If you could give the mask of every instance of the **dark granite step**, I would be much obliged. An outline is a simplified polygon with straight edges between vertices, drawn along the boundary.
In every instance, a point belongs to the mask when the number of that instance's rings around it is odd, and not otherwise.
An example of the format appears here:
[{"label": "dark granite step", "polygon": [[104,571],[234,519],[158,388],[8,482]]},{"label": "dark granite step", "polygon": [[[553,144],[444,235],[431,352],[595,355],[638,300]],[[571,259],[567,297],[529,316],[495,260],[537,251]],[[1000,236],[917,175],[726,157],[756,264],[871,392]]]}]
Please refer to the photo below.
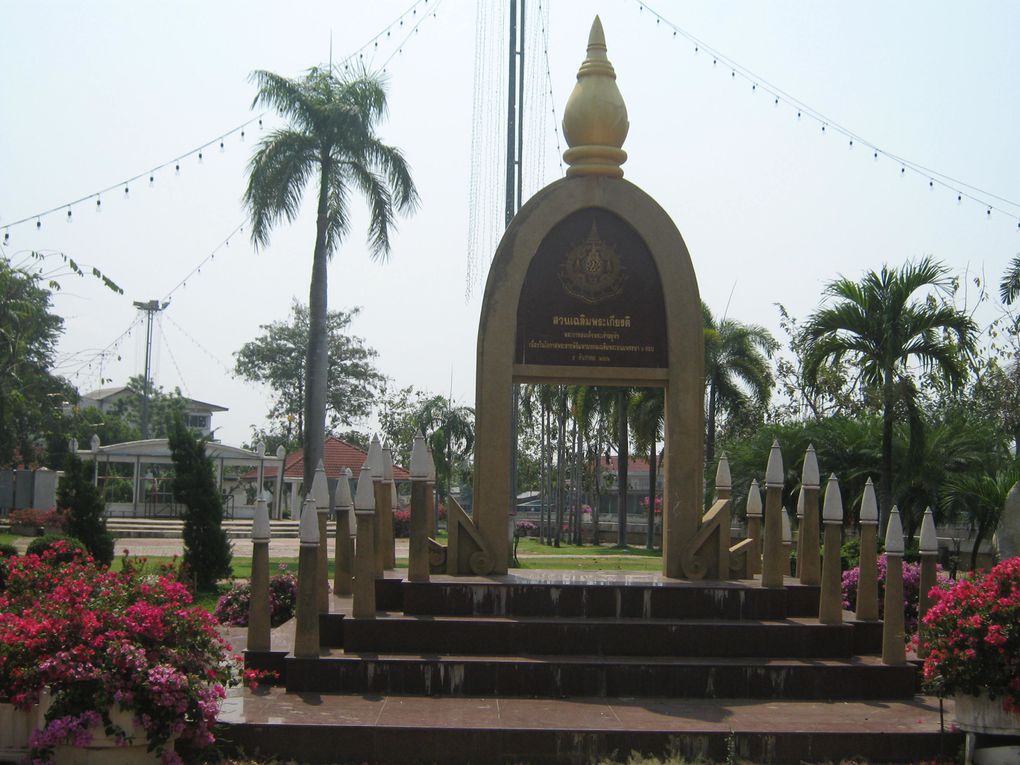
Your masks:
[{"label": "dark granite step", "polygon": [[788,616],[788,592],[784,589],[771,589],[734,582],[655,584],[625,584],[481,582],[444,582],[433,583],[403,583],[403,611],[413,615],[542,617],[677,619],[694,618],[737,619],[781,619]]},{"label": "dark granite step", "polygon": [[813,620],[699,620],[593,619],[397,616],[363,620],[349,619],[343,620],[343,647],[349,652],[494,655],[567,655],[630,656],[848,658],[853,654],[853,628],[849,625],[822,625]]},{"label": "dark granite step", "polygon": [[[662,757],[673,755],[693,761],[726,761],[731,754],[739,760],[777,765],[842,761],[855,756],[877,763],[934,761],[941,751],[954,754],[962,744],[962,733],[940,732],[938,701],[928,697],[879,702],[851,702],[670,699],[601,699],[443,698],[284,692],[280,689],[263,689],[256,693],[237,690],[224,703],[216,733],[219,746],[309,763],[386,763],[390,765],[589,765],[609,756],[624,760],[631,751]],[[946,720],[954,718],[952,700],[946,702]]]},{"label": "dark granite step", "polygon": [[914,696],[917,671],[913,665],[889,667],[875,659],[825,660],[776,659],[561,656],[442,656],[355,654],[333,652],[320,659],[286,658],[286,690],[294,692],[334,692],[376,694],[452,696],[544,697],[559,698],[574,696],[602,697],[739,698],[774,699],[905,699]]},{"label": "dark granite step", "polygon": [[804,617],[817,616],[819,587],[798,584],[793,579],[782,589],[763,588],[754,581],[708,582],[592,582],[578,575],[575,581],[518,581],[513,579],[481,581],[474,580],[421,583],[404,582],[402,586],[402,611],[412,615],[567,617],[602,618],[656,618],[781,619],[790,616]]}]

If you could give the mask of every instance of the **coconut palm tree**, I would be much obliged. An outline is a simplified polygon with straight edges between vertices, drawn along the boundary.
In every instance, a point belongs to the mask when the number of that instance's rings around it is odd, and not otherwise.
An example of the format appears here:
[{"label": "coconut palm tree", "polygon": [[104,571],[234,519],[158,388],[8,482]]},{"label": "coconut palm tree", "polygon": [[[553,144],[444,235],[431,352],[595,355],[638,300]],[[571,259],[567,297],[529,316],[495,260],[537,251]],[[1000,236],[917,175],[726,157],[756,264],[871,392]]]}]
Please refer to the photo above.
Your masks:
[{"label": "coconut palm tree", "polygon": [[949,479],[943,491],[942,507],[952,515],[963,509],[970,522],[971,529],[975,532],[974,545],[971,552],[970,565],[971,570],[976,569],[978,550],[981,541],[996,528],[1008,494],[1012,488],[1020,479],[1020,461],[1016,460],[993,474],[985,472],[962,474]]},{"label": "coconut palm tree", "polygon": [[1020,255],[1016,255],[1010,263],[1000,282],[1000,297],[1005,304],[1010,305],[1020,296]]},{"label": "coconut palm tree", "polygon": [[251,239],[257,247],[267,246],[273,228],[283,219],[292,223],[298,216],[305,187],[312,181],[316,189],[316,230],[309,298],[309,335],[305,383],[305,487],[311,486],[311,476],[322,454],[325,432],[327,357],[327,263],[351,229],[351,195],[361,193],[367,200],[369,210],[368,241],[371,257],[384,259],[388,256],[395,211],[409,213],[417,207],[418,196],[402,152],[380,141],[375,130],[387,107],[383,78],[363,70],[339,79],[329,71],[313,67],[303,79],[291,79],[266,71],[255,71],[250,78],[259,87],[252,106],[271,106],[289,122],[287,126],[274,131],[260,142],[248,166],[248,184],[243,198],[251,220]]},{"label": "coconut palm tree", "polygon": [[435,395],[422,401],[418,410],[412,417],[417,429],[421,431],[432,451],[436,473],[436,485],[440,498],[444,499],[449,496],[455,466],[468,458],[474,446],[474,410],[470,407],[455,404],[449,399],[440,395]]},{"label": "coconut palm tree", "polygon": [[759,325],[747,324],[725,317],[717,321],[708,306],[702,302],[705,344],[706,431],[705,454],[706,465],[713,465],[717,418],[720,413],[737,414],[745,411],[754,404],[766,405],[775,382],[768,361],[779,346],[769,331]]},{"label": "coconut palm tree", "polygon": [[803,327],[806,352],[803,367],[804,382],[809,388],[815,385],[824,366],[845,360],[857,368],[861,383],[878,395],[882,410],[882,436],[878,494],[883,527],[891,507],[893,463],[893,429],[898,405],[907,402],[917,392],[911,378],[917,369],[940,384],[955,388],[966,380],[967,360],[974,351],[975,323],[945,299],[952,287],[947,268],[928,256],[916,263],[908,262],[897,270],[884,265],[879,272],[868,271],[860,282],[841,277],[827,285],[825,295],[831,302],[811,315]]}]

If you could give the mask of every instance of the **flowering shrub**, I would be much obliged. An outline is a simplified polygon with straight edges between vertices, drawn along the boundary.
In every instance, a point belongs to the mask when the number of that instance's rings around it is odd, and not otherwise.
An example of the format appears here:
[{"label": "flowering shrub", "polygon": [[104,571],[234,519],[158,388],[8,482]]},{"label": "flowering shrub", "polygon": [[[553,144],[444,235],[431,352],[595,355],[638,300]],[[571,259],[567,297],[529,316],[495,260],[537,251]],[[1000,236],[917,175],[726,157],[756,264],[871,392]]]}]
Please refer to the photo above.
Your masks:
[{"label": "flowering shrub", "polygon": [[989,572],[956,582],[951,589],[932,588],[934,604],[925,615],[919,638],[922,647],[927,650],[923,670],[924,681],[928,689],[940,692],[979,695],[987,691],[992,698],[1002,697],[1004,709],[1020,714],[1020,557],[1014,557],[1001,562]]},{"label": "flowering shrub", "polygon": [[8,560],[7,589],[0,597],[0,692],[22,709],[38,701],[43,686],[49,686],[52,699],[44,727],[31,738],[34,762],[48,762],[54,746],[63,742],[81,746],[91,740],[91,728],[102,721],[107,733],[124,739],[130,734],[112,723],[108,712],[116,705],[134,714],[134,721],[144,729],[150,749],[161,752],[165,763],[181,762],[166,742],[175,735],[197,747],[210,745],[219,700],[225,696],[224,686],[234,681],[233,663],[225,657],[229,648],[218,635],[212,617],[201,608],[191,606],[192,596],[167,568],[156,574],[144,574],[135,565],[118,574],[98,565],[88,556],[77,552],[68,563],[58,562],[65,549],[59,544],[40,555],[28,555]]},{"label": "flowering shrub", "polygon": [[393,511],[393,529],[394,537],[399,538],[406,538],[410,536],[410,509],[398,510]]},{"label": "flowering shrub", "polygon": [[[908,563],[904,561],[902,565],[905,615],[905,632],[911,634],[917,631],[920,579],[920,563]],[[857,593],[860,571],[859,566],[842,572],[842,602],[843,608],[851,611],[856,609]],[[883,617],[885,584],[887,569],[886,554],[877,557],[878,579],[879,618]],[[936,566],[937,576],[940,581],[949,581],[947,576],[938,565]]]},{"label": "flowering shrub", "polygon": [[[654,514],[657,515],[662,515],[662,496],[657,495],[655,499]],[[647,494],[640,499],[640,506],[643,512],[647,512],[649,502]]]},{"label": "flowering shrub", "polygon": [[40,525],[40,521],[41,511],[31,508],[20,508],[11,511],[8,516],[8,520],[11,525],[29,526],[36,527]]},{"label": "flowering shrub", "polygon": [[537,536],[538,532],[538,525],[532,521],[524,520],[516,521],[515,528],[515,535],[519,537],[530,537]]},{"label": "flowering shrub", "polygon": [[87,552],[79,540],[60,534],[51,534],[34,538],[27,547],[26,554],[33,555],[41,555],[46,551],[60,546],[56,557],[57,562],[68,562],[74,559],[76,555]]},{"label": "flowering shrub", "polygon": [[[270,622],[273,627],[279,626],[291,618],[294,614],[297,596],[297,577],[288,571],[286,564],[279,564],[280,573],[270,578],[269,585],[270,609]],[[221,624],[237,626],[247,626],[250,606],[251,588],[249,583],[237,583],[218,600],[214,613],[215,617]]]},{"label": "flowering shrub", "polygon": [[66,513],[58,508],[54,508],[40,514],[38,520],[40,525],[46,528],[57,529],[61,531],[66,530],[68,523],[68,518]]}]

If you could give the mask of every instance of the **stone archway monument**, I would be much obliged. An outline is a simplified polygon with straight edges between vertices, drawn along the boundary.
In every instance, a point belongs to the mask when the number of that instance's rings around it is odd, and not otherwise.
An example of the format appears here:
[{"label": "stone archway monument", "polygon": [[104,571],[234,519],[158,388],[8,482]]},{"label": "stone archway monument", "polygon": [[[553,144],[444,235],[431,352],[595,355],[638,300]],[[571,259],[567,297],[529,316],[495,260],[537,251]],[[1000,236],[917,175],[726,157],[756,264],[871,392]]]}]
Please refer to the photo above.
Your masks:
[{"label": "stone archway monument", "polygon": [[456,534],[462,549],[449,569],[458,573],[507,573],[509,559],[508,516],[511,500],[512,394],[515,383],[540,383],[654,387],[665,388],[663,575],[675,578],[698,578],[705,574],[692,549],[701,521],[703,486],[703,323],[697,282],[685,243],[668,214],[640,188],[623,179],[624,143],[630,123],[606,47],[601,23],[596,16],[575,87],[564,110],[563,129],[567,144],[567,177],[544,188],[528,201],[507,227],[491,265],[483,299],[477,350],[474,522],[462,517],[451,521],[451,555]]}]

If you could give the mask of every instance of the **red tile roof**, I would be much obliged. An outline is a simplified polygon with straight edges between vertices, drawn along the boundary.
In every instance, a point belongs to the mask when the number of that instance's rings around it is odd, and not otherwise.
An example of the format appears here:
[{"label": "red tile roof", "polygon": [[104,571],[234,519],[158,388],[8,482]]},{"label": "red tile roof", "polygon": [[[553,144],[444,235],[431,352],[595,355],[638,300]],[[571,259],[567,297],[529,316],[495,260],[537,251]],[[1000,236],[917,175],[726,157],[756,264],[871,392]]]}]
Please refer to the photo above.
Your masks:
[{"label": "red tile roof", "polygon": [[[356,446],[329,435],[325,441],[324,452],[324,467],[328,478],[337,479],[345,468],[349,467],[356,478],[367,457],[367,453]],[[304,450],[297,450],[285,456],[284,478],[302,479],[304,472]],[[410,480],[410,474],[402,467],[394,465],[394,479],[400,481]],[[265,479],[274,478],[277,473],[277,466],[268,464],[264,470]],[[257,471],[253,470],[246,474],[244,478],[253,479],[257,477]]]},{"label": "red tile roof", "polygon": [[[634,455],[630,455],[628,461],[628,474],[649,472],[648,460]],[[619,459],[617,455],[612,455],[607,458],[603,455],[600,459],[599,469],[602,471],[619,472]],[[661,463],[657,468],[661,469]]]}]

